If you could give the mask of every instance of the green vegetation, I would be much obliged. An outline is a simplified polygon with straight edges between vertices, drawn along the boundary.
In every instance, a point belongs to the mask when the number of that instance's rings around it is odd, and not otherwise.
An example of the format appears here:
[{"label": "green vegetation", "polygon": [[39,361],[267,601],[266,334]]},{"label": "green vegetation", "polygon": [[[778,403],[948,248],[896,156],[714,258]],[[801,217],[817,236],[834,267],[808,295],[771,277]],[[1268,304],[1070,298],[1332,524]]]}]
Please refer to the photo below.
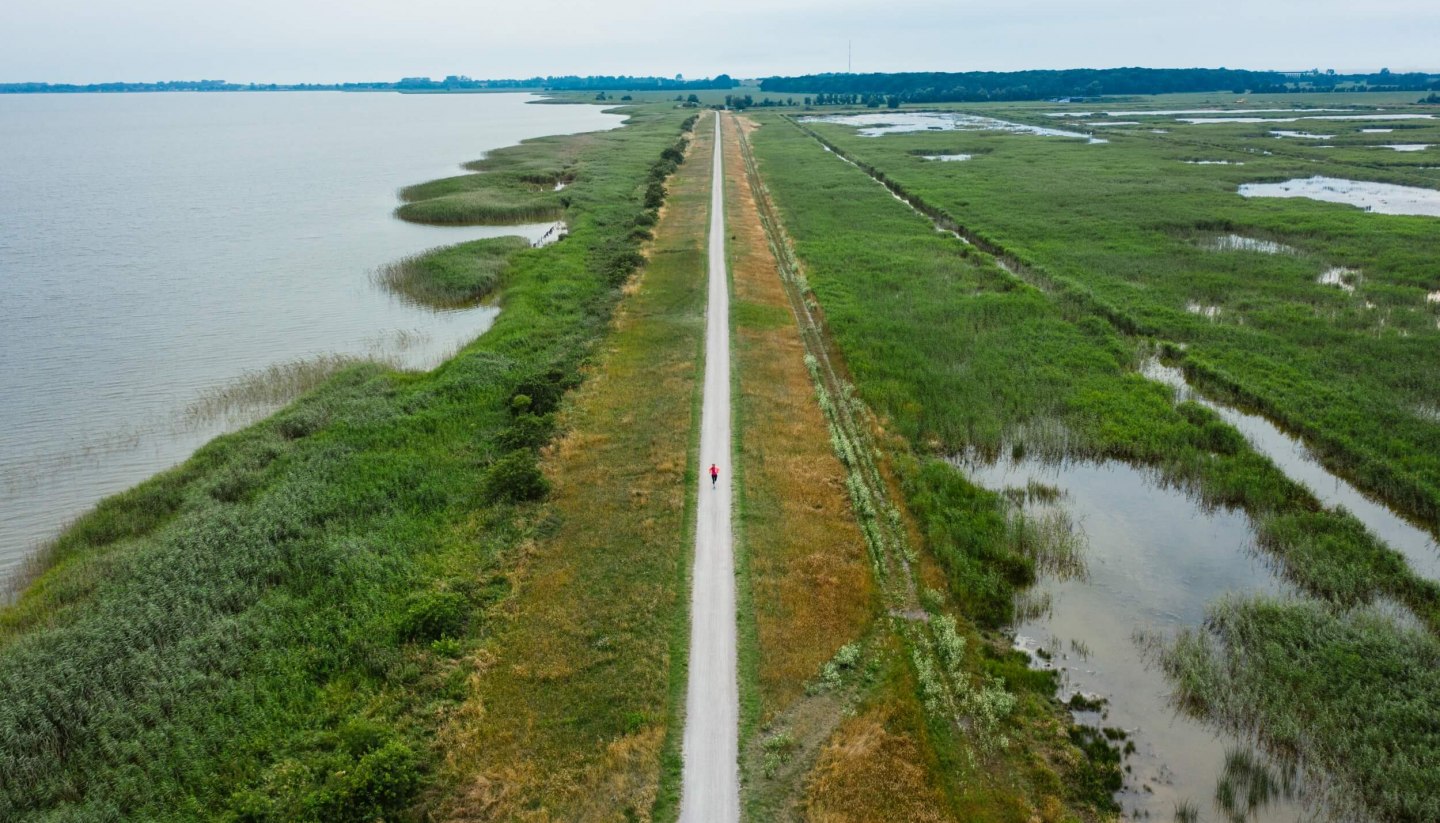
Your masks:
[{"label": "green vegetation", "polygon": [[[643,215],[656,232],[645,266],[632,282],[602,351],[587,368],[591,376],[555,414],[559,437],[543,451],[542,468],[552,492],[531,515],[537,529],[520,548],[510,580],[514,594],[491,619],[472,654],[481,662],[455,711],[445,720],[435,745],[445,753],[435,814],[439,819],[514,819],[536,811],[553,819],[617,819],[673,814],[679,787],[679,752],[688,641],[688,576],[692,531],[698,362],[704,325],[704,235],[709,191],[708,128],[697,129],[691,151],[701,160],[684,164],[673,177],[663,216]],[[518,421],[549,401],[511,402]]]},{"label": "green vegetation", "polygon": [[649,214],[642,202],[650,177],[675,168],[659,155],[674,144],[683,114],[639,113],[619,132],[542,142],[568,146],[576,183],[567,193],[571,237],[540,252],[517,254],[503,276],[503,312],[491,330],[432,373],[411,375],[356,365],[268,420],[212,442],[181,466],[104,502],[63,534],[50,554],[50,566],[0,620],[0,817],[7,819],[103,819],[366,820],[403,816],[435,799],[422,791],[436,776],[435,728],[463,699],[477,661],[466,654],[488,630],[491,610],[508,595],[513,552],[540,527],[525,518],[545,485],[534,472],[536,448],[564,392],[575,385],[639,256],[630,229]]},{"label": "green vegetation", "polygon": [[432,250],[387,264],[377,271],[375,279],[380,285],[414,304],[437,309],[455,308],[473,304],[493,293],[500,284],[501,276],[515,254],[530,248],[530,243],[520,236],[493,237]]},{"label": "green vegetation", "polygon": [[[798,254],[807,264],[808,281],[826,314],[861,395],[923,454],[1037,455],[1120,459],[1154,467],[1214,505],[1241,506],[1257,517],[1275,517],[1264,544],[1285,559],[1285,574],[1307,591],[1353,603],[1387,593],[1440,626],[1440,588],[1415,576],[1396,553],[1377,543],[1345,515],[1322,513],[1312,496],[1252,450],[1209,411],[1194,404],[1173,405],[1169,390],[1134,373],[1145,343],[1122,335],[1086,295],[1067,291],[1045,293],[997,267],[990,255],[938,233],[854,168],[834,161],[799,130],[781,123],[761,131],[757,142]],[[1014,590],[1034,580],[1034,560],[1015,548],[1003,497],[974,487],[945,463],[921,458],[905,474],[907,500],[971,616],[992,627],[1009,622]]]},{"label": "green vegetation", "polygon": [[[762,218],[805,343],[805,359],[835,453],[846,470],[845,485],[869,553],[874,575],[889,616],[878,635],[889,662],[874,661],[866,666],[902,667],[904,672],[861,694],[871,713],[904,718],[915,743],[905,747],[878,746],[871,757],[859,752],[836,761],[823,752],[811,778],[810,803],[841,796],[845,805],[867,806],[882,799],[873,793],[876,771],[930,775],[923,802],[917,795],[916,819],[1007,820],[1092,818],[1107,813],[1114,804],[1108,793],[1094,791],[1080,776],[1095,767],[1063,742],[1054,698],[1054,673],[1029,671],[1023,654],[1006,649],[1002,640],[978,633],[972,623],[955,620],[942,594],[920,584],[944,578],[912,545],[916,529],[899,507],[894,471],[913,475],[916,463],[910,446],[878,430],[870,408],[843,375],[853,352],[839,342],[848,331],[833,326],[834,314],[821,315],[808,275],[817,273],[803,241],[812,225],[782,227],[766,190],[777,192],[782,209],[808,194],[822,167],[784,168],[789,177],[768,171],[777,156],[764,153],[765,129],[756,150],[765,186],[755,185]],[[1004,550],[1029,561],[1059,556],[1059,544],[1043,549],[1034,545],[1047,531],[1022,527],[996,537],[1000,542],[1017,539]],[[891,200],[857,174],[848,180],[858,186],[824,191],[821,197]],[[899,230],[898,244],[915,241],[902,224],[882,222],[874,231]],[[838,768],[847,781],[868,788],[847,791],[825,776]],[[838,731],[832,747],[857,730],[848,722]],[[817,693],[829,693],[828,672],[823,668]],[[950,588],[967,610],[969,594]],[[750,802],[765,803],[764,792],[754,793]],[[933,801],[946,811],[927,808]],[[860,244],[845,247],[853,255]]]},{"label": "green vegetation", "polygon": [[[1257,176],[1252,168],[1186,166],[1180,160],[1217,156],[1210,125],[1181,148],[1141,127],[1106,145],[991,133],[922,133],[866,139],[837,124],[794,124],[773,117],[754,139],[762,170],[804,269],[804,281],[853,377],[858,395],[904,443],[894,447],[906,502],[964,615],[984,627],[1009,622],[1017,589],[1033,581],[1040,556],[1026,551],[1005,497],[974,487],[944,459],[952,456],[1117,459],[1148,467],[1209,505],[1244,508],[1259,525],[1260,546],[1273,554],[1283,575],[1325,606],[1305,605],[1321,614],[1387,597],[1403,603],[1431,630],[1440,629],[1440,586],[1421,577],[1345,512],[1325,510],[1211,412],[1136,374],[1159,340],[1195,380],[1268,412],[1310,438],[1312,430],[1328,462],[1418,514],[1428,512],[1436,428],[1415,409],[1435,407],[1434,313],[1423,297],[1436,287],[1422,261],[1435,255],[1433,219],[1377,216],[1306,201],[1246,201],[1234,195],[1234,183]],[[1358,762],[1377,775],[1405,752],[1349,749],[1340,725],[1366,715],[1363,689],[1332,681],[1287,709],[1329,712],[1336,733],[1304,742],[1331,752],[1323,767],[1354,790]],[[1312,148],[1293,149],[1256,134],[1241,152],[1247,164],[1267,166],[1261,180],[1313,174]],[[1092,776],[1074,781],[1102,805],[1119,773],[1092,741],[1078,740]],[[1207,241],[1228,233],[1280,242],[1300,252],[1282,255],[1206,249]],[[1362,298],[1316,280],[1329,265],[1362,268],[1370,291]],[[1430,683],[1403,677],[1391,683],[1394,705],[1428,705],[1436,692]],[[1410,819],[1402,796],[1363,795],[1383,819]],[[939,233],[865,173],[975,244]],[[1335,661],[1301,645],[1288,664],[1319,672]],[[1234,729],[1251,730],[1263,709],[1236,705]],[[1332,654],[1368,655],[1354,636],[1336,637]],[[1227,307],[1217,320],[1185,310],[1194,302]],[[976,155],[967,163],[931,163],[919,154]],[[1253,643],[1230,658],[1240,667],[1266,647]],[[855,168],[818,149],[815,135],[861,167]],[[1403,182],[1409,166],[1364,174]],[[1424,763],[1415,773],[1434,785],[1437,764]],[[1277,606],[1255,622],[1280,621],[1287,606]],[[1219,126],[1224,130],[1263,132],[1264,126]]]},{"label": "green vegetation", "polygon": [[[1163,663],[1176,684],[1179,704],[1190,712],[1243,735],[1256,737],[1281,758],[1283,767],[1308,770],[1319,786],[1327,774],[1335,778],[1329,802],[1343,814],[1364,812],[1383,820],[1420,821],[1440,818],[1440,797],[1434,792],[1440,765],[1440,735],[1431,719],[1440,716],[1440,641],[1424,630],[1397,630],[1391,617],[1364,611],[1338,612],[1315,603],[1228,600],[1209,610],[1206,631],[1188,631],[1163,655]],[[1252,765],[1240,795],[1277,793],[1284,787]],[[1229,801],[1242,807],[1254,805],[1238,795]]]},{"label": "green vegetation", "polygon": [[543,137],[494,151],[484,158],[465,164],[474,173],[441,179],[406,187],[398,193],[405,203],[396,210],[397,217],[419,223],[498,225],[558,220],[572,201],[570,193],[556,188],[561,184],[569,185],[582,172],[577,163],[581,153],[599,139],[599,134],[573,138]]},{"label": "green vegetation", "polygon": [[[1365,135],[1363,121],[1186,125],[1168,117],[1106,131],[1110,145],[979,132],[858,137],[850,128],[822,123],[806,125],[940,219],[952,225],[1078,313],[1097,316],[1127,333],[1165,340],[1189,376],[1209,392],[1262,412],[1302,437],[1329,467],[1428,525],[1440,522],[1440,430],[1424,412],[1440,399],[1440,370],[1434,368],[1438,307],[1425,296],[1440,286],[1431,263],[1440,253],[1434,218],[1370,214],[1353,207],[1298,199],[1245,199],[1235,193],[1239,183],[1320,175],[1432,187],[1440,182],[1421,153],[1395,152],[1375,144],[1440,142],[1440,125],[1424,121],[1385,123],[1395,134]],[[1278,242],[1298,250],[1296,254],[1210,250],[1204,241],[1229,234]],[[1317,149],[1313,141],[1276,139],[1270,130],[1323,128],[1337,148]],[[1354,293],[1317,281],[1332,266],[1360,271],[1360,284]],[[1056,126],[1049,106],[1010,109],[1001,115]],[[979,161],[931,164],[916,154],[983,153]],[[1192,166],[1182,160],[1240,160],[1244,166]],[[1255,106],[1289,105],[1283,97],[1250,99]],[[1334,97],[1313,96],[1303,102],[1336,105]],[[1177,108],[1206,103],[1179,97]]]}]

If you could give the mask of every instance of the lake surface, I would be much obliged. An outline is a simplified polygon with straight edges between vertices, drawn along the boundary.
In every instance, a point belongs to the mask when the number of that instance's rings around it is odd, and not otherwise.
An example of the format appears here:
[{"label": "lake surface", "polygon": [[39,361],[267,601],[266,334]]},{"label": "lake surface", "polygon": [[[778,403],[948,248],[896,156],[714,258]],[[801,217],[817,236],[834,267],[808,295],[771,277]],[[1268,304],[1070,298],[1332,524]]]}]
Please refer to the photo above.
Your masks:
[{"label": "lake surface", "polygon": [[392,218],[397,188],[462,171],[458,165],[529,137],[615,128],[623,119],[590,105],[529,105],[530,94],[425,95],[318,93],[232,93],[224,94],[0,95],[0,404],[0,581],[11,575],[22,559],[94,503],[182,460],[207,439],[246,420],[190,420],[185,410],[203,396],[267,366],[331,354],[379,357],[409,368],[429,368],[489,327],[496,310],[487,307],[439,313],[406,304],[370,282],[375,267],[425,249],[485,236],[520,233],[537,240],[550,226],[455,228],[415,226]]}]

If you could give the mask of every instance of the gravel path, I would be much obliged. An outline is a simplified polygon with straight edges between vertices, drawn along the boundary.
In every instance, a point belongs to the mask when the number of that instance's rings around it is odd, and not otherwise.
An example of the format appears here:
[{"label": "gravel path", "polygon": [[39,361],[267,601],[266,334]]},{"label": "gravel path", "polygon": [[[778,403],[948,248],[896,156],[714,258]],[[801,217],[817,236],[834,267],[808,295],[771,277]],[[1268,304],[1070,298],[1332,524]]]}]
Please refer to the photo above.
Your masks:
[{"label": "gravel path", "polygon": [[[730,353],[720,117],[716,112],[709,248],[709,270],[704,389],[701,422],[700,458],[702,473],[697,515],[696,550],[692,581],[691,628],[683,753],[684,761],[680,823],[731,823],[739,819],[738,732],[738,696],[736,658],[736,611],[732,529]],[[711,463],[719,466],[721,476],[712,489],[708,472]]]}]

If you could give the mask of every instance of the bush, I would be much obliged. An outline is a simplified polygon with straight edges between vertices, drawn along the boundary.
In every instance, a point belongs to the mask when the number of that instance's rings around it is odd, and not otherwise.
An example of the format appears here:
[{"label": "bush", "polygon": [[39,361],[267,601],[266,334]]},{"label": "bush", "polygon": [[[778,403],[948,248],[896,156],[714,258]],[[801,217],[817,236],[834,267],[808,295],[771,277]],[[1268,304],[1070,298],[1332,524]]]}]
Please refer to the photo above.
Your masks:
[{"label": "bush", "polygon": [[427,642],[458,635],[466,624],[470,610],[469,602],[460,594],[448,591],[430,591],[413,596],[400,619],[399,628],[400,638],[405,641]]},{"label": "bush", "polygon": [[508,427],[504,429],[498,434],[497,441],[502,448],[509,450],[532,449],[540,447],[550,440],[554,429],[553,422],[549,416],[540,416],[526,413],[517,415]]},{"label": "bush", "polygon": [[510,452],[502,457],[491,466],[483,482],[483,492],[487,502],[521,502],[541,499],[549,492],[549,483],[540,470],[534,453],[526,448]]}]

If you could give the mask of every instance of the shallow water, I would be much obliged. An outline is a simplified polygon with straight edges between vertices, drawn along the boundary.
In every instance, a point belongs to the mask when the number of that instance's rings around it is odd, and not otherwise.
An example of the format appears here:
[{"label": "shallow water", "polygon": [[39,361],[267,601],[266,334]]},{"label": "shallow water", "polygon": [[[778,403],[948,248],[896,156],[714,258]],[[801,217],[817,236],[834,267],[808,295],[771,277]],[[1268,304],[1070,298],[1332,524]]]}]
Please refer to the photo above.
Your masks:
[{"label": "shallow water", "polygon": [[1233,165],[1238,166],[1245,165],[1245,161],[1213,160],[1188,160],[1182,162],[1193,165]]},{"label": "shallow water", "polygon": [[1204,244],[1205,248],[1216,251],[1249,251],[1268,254],[1292,254],[1297,251],[1293,248],[1277,242],[1247,237],[1235,234],[1227,234],[1212,239]]},{"label": "shallow water", "polygon": [[1336,135],[1330,134],[1319,134],[1289,130],[1273,130],[1269,133],[1278,138],[1285,138],[1285,137],[1302,139],[1317,140],[1333,139]]},{"label": "shallow water", "polygon": [[479,237],[517,233],[539,241],[551,225],[466,228],[419,227],[392,218],[398,187],[460,172],[459,164],[528,137],[616,127],[621,119],[592,106],[527,105],[530,95],[424,95],[316,93],[248,93],[244,94],[0,95],[0,272],[0,496],[0,579],[25,555],[93,503],[185,458],[197,445],[245,420],[187,420],[185,409],[199,398],[267,366],[330,354],[377,357],[411,368],[428,368],[488,327],[496,311],[487,307],[440,313],[413,306],[380,290],[370,279],[373,269],[409,253]]},{"label": "shallow water", "polygon": [[1417,187],[1317,176],[1307,178],[1299,178],[1279,183],[1262,183],[1241,184],[1239,194],[1248,197],[1306,198],[1320,201],[1353,205],[1375,213],[1393,215],[1440,216],[1440,191]]},{"label": "shallow water", "polygon": [[1177,400],[1193,400],[1215,411],[1221,418],[1241,432],[1256,450],[1271,460],[1291,479],[1307,488],[1327,507],[1343,507],[1374,534],[1405,557],[1408,564],[1419,575],[1432,580],[1440,580],[1440,547],[1434,535],[1414,525],[1382,503],[1363,493],[1347,481],[1330,472],[1313,457],[1302,441],[1286,433],[1264,417],[1246,413],[1203,397],[1191,389],[1180,370],[1151,359],[1142,368],[1143,375],[1176,389]]},{"label": "shallow water", "polygon": [[1414,152],[1423,151],[1435,144],[1381,144],[1377,147],[1391,149],[1398,152]]},{"label": "shallow water", "polygon": [[951,112],[893,112],[884,114],[867,114],[816,116],[803,118],[801,122],[828,122],[855,127],[860,135],[869,137],[925,131],[994,131],[1041,136],[1083,139],[1092,144],[1103,144],[1109,141],[1084,133],[1048,128],[987,117]]},{"label": "shallow water", "polygon": [[[1205,511],[1180,491],[1155,482],[1151,474],[1120,463],[1045,463],[1026,459],[989,464],[961,463],[973,481],[991,489],[1024,488],[1033,481],[1057,488],[1065,495],[1056,504],[1030,504],[1029,512],[1056,505],[1072,515],[1086,539],[1084,578],[1043,577],[1030,596],[1049,600],[1049,611],[1014,626],[1016,646],[1028,651],[1045,650],[1062,676],[1062,700],[1077,692],[1109,701],[1102,713],[1078,713],[1076,719],[1089,725],[1124,728],[1137,750],[1124,760],[1129,769],[1123,791],[1117,797],[1128,819],[1170,820],[1177,802],[1188,800],[1201,810],[1203,819],[1216,819],[1211,800],[1222,772],[1226,747],[1241,746],[1240,740],[1214,733],[1189,717],[1177,715],[1169,703],[1171,687],[1160,670],[1149,663],[1143,636],[1171,637],[1178,629],[1202,626],[1205,606],[1226,593],[1283,593],[1284,587],[1255,553],[1248,519],[1239,512]],[[1279,804],[1250,819],[1260,821],[1294,821],[1300,812],[1293,804]]]},{"label": "shallow water", "polygon": [[971,160],[974,155],[966,154],[949,154],[947,155],[922,155],[923,159],[928,160],[946,162],[961,162]]},{"label": "shallow water", "polygon": [[1332,267],[1327,269],[1317,278],[1317,282],[1324,285],[1332,285],[1352,294],[1356,291],[1356,285],[1359,275],[1359,270],[1343,267]]}]

